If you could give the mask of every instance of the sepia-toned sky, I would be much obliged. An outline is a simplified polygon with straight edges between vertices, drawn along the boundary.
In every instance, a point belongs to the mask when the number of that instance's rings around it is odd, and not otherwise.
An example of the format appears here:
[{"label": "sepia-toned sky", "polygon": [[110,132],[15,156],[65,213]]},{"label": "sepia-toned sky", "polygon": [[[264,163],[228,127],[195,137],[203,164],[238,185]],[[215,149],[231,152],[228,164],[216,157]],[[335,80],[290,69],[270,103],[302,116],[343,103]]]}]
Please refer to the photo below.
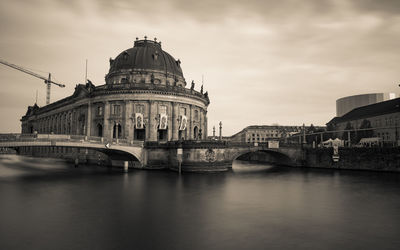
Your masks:
[{"label": "sepia-toned sky", "polygon": [[[163,49],[182,62],[181,66],[189,88],[192,80],[196,81],[196,89],[200,88],[202,76],[204,74],[204,89],[209,92],[211,103],[208,110],[209,135],[220,120],[223,124],[223,135],[232,135],[248,125],[264,124],[297,125],[305,124],[323,125],[335,116],[335,99],[349,95],[379,92],[400,92],[400,0],[312,0],[308,1],[290,0],[271,1],[261,0],[204,0],[200,1],[166,0],[141,1],[127,0],[71,0],[67,1],[43,0],[1,0],[0,5],[0,58],[33,70],[44,75],[51,72],[55,80],[66,84],[67,88],[52,87],[52,101],[71,95],[76,84],[84,82],[85,70],[85,60],[88,59],[88,78],[96,85],[104,85],[104,77],[108,70],[110,57],[114,58],[125,49],[132,47],[136,37],[142,38],[146,34],[150,39],[157,37],[162,43]],[[45,84],[40,80],[0,64],[0,115],[0,133],[11,132],[20,132],[20,117],[25,114],[28,105],[34,105],[37,89],[39,106],[45,105]]]}]

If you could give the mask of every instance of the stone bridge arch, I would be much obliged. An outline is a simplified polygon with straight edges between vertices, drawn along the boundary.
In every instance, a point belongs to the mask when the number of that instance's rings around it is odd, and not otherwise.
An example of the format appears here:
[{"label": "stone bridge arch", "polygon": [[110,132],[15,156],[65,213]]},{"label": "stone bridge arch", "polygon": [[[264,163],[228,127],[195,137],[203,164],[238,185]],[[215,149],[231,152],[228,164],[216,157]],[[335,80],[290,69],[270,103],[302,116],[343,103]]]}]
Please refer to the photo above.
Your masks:
[{"label": "stone bridge arch", "polygon": [[132,162],[136,161],[139,163],[134,165],[137,167],[143,167],[143,147],[139,146],[129,146],[111,145],[107,148],[105,145],[101,144],[88,143],[74,142],[44,141],[38,142],[33,141],[29,142],[0,142],[0,147],[9,148],[15,149],[18,153],[21,147],[57,147],[78,148],[89,149],[97,151],[102,153],[106,155],[113,161],[125,161]]},{"label": "stone bridge arch", "polygon": [[240,158],[243,160],[253,160],[261,162],[265,162],[274,164],[290,166],[299,166],[301,162],[299,158],[301,158],[297,151],[293,151],[285,149],[272,149],[261,147],[248,147],[250,148],[235,149],[231,154],[231,158],[232,164],[236,160],[240,160]]}]

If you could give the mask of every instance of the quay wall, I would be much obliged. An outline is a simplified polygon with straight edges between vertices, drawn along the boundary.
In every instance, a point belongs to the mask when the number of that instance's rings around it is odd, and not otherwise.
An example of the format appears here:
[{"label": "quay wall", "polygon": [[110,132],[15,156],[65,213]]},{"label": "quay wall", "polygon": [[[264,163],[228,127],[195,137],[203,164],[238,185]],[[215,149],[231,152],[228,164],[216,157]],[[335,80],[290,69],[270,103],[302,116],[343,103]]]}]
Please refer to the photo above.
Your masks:
[{"label": "quay wall", "polygon": [[305,167],[340,169],[360,170],[391,171],[400,172],[400,147],[388,148],[380,148],[339,148],[339,160],[335,163],[332,158],[333,152],[333,148],[311,149],[305,149],[304,153],[305,155]]}]

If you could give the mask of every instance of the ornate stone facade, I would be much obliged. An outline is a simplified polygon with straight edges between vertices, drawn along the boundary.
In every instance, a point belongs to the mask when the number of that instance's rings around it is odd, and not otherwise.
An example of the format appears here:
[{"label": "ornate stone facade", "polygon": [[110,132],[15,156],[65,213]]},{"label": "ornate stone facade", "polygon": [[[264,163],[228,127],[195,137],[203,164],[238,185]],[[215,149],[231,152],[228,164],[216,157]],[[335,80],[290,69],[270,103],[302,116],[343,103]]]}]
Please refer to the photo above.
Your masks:
[{"label": "ornate stone facade", "polygon": [[64,134],[102,137],[109,140],[114,139],[125,139],[129,141],[165,141],[205,139],[207,135],[207,109],[209,103],[208,92],[204,94],[195,90],[186,88],[186,83],[180,66],[180,62],[161,49],[161,42],[145,40],[135,40],[134,47],[126,50],[119,54],[114,60],[110,58],[110,69],[105,78],[106,84],[99,86],[95,86],[89,81],[85,84],[78,84],[73,95],[40,108],[36,105],[28,107],[26,115],[22,117],[22,133]]}]

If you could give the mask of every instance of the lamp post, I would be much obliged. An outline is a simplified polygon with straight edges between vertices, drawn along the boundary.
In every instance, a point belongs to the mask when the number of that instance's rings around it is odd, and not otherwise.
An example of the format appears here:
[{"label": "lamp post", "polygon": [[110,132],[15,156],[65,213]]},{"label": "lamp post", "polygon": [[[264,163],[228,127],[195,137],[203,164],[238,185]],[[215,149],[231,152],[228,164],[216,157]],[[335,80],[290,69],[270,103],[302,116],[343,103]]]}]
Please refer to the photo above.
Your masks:
[{"label": "lamp post", "polygon": [[222,140],[222,123],[220,120],[219,127],[219,140]]},{"label": "lamp post", "polygon": [[215,135],[216,129],[215,131],[215,126],[213,126],[213,139],[215,139]]}]

